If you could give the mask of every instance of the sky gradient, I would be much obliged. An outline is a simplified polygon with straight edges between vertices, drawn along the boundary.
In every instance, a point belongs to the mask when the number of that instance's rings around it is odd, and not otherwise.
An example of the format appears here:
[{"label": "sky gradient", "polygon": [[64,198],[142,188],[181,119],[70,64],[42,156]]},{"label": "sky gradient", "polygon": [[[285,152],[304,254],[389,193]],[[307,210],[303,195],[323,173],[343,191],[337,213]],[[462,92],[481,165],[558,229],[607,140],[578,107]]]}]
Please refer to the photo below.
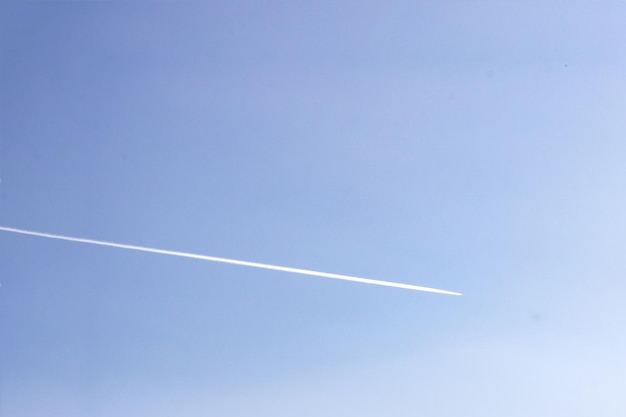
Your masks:
[{"label": "sky gradient", "polygon": [[549,416],[623,416],[626,412],[625,257],[626,109],[626,2],[453,1],[427,2],[129,2],[7,2],[0,4],[0,226],[408,283],[462,292],[462,297],[406,291],[45,239],[0,232],[0,417],[13,417],[284,416]]}]

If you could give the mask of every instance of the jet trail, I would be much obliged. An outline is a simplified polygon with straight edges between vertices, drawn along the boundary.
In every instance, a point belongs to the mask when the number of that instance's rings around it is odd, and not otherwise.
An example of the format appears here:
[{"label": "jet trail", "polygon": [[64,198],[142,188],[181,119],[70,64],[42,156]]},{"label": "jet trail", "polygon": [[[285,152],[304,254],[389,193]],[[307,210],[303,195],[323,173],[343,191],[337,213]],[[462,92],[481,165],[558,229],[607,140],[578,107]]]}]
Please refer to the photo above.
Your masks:
[{"label": "jet trail", "polygon": [[89,239],[58,235],[25,230],[0,226],[0,231],[60,240],[126,249],[188,258],[198,259],[207,261],[225,263],[238,265],[293,273],[342,280],[351,281],[368,284],[392,287],[412,290],[454,295],[461,295],[461,293],[407,284],[384,281],[310,270],[281,266],[216,257],[190,253],[123,244]]}]

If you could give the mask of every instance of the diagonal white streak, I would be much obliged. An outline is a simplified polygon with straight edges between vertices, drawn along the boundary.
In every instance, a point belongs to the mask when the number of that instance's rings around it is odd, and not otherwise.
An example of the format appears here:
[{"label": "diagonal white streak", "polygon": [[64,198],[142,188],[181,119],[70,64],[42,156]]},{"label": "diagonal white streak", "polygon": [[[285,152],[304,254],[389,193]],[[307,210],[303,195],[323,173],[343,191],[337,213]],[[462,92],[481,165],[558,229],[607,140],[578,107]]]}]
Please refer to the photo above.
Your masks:
[{"label": "diagonal white streak", "polygon": [[0,231],[22,234],[60,240],[126,249],[181,257],[197,259],[214,262],[225,263],[258,268],[280,271],[313,276],[343,280],[376,285],[414,290],[452,295],[462,295],[460,293],[426,287],[400,283],[356,277],[352,276],[288,267],[216,257],[190,253],[123,244],[89,239],[58,235],[25,230],[0,226]]}]

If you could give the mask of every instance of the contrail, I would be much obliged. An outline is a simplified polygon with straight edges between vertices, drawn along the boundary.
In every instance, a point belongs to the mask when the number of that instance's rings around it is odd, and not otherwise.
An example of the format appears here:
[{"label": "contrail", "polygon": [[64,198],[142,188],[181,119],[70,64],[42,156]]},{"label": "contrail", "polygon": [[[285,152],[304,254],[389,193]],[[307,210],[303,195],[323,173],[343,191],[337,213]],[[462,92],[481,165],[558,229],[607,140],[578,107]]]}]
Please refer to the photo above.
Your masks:
[{"label": "contrail", "polygon": [[352,281],[361,283],[429,292],[453,295],[462,295],[460,293],[426,287],[400,283],[356,277],[352,276],[288,267],[224,258],[160,249],[131,245],[103,241],[81,238],[58,235],[25,230],[0,226],[1,231],[68,241],[140,251],[210,261],[280,271],[341,280]]}]

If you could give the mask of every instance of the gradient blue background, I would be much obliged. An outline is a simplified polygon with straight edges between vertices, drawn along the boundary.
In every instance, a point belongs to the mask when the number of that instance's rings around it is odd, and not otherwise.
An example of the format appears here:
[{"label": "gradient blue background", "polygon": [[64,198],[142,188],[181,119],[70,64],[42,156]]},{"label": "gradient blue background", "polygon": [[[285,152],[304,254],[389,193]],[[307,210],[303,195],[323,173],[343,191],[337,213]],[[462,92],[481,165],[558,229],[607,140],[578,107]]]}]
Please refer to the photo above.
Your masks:
[{"label": "gradient blue background", "polygon": [[626,1],[610,1],[270,2],[155,3],[151,2],[5,2],[0,5],[1,49],[0,224],[4,226],[391,280],[464,292],[462,298],[407,291],[0,233],[0,416],[6,417],[60,416],[436,416],[625,416],[626,388],[626,258],[626,121]]}]

